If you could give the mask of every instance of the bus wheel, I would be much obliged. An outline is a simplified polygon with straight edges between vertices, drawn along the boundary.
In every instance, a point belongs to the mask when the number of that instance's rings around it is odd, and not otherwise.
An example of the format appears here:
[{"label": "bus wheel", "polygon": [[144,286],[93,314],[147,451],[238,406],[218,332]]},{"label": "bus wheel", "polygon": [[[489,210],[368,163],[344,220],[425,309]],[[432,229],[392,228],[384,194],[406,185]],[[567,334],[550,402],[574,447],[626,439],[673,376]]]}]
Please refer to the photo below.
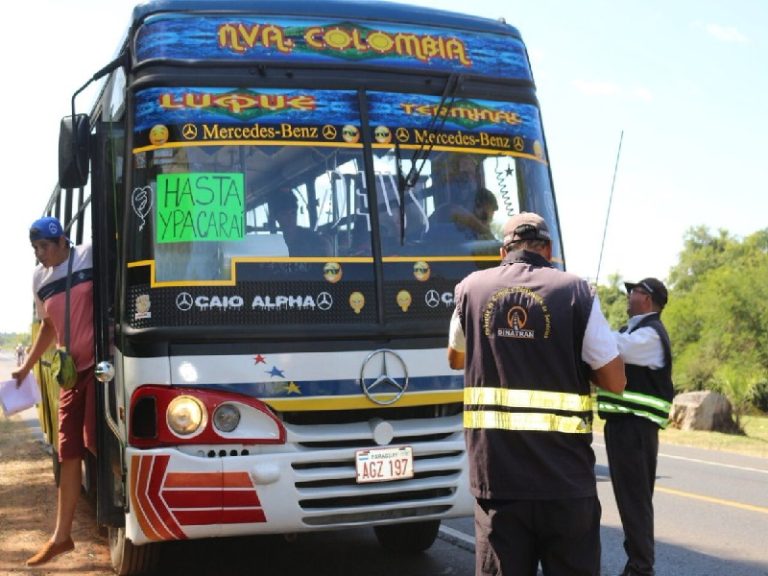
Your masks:
[{"label": "bus wheel", "polygon": [[152,571],[157,564],[159,547],[154,544],[139,546],[133,545],[131,541],[125,537],[125,529],[121,527],[109,527],[108,532],[109,549],[112,567],[115,573],[120,576],[138,575]]},{"label": "bus wheel", "polygon": [[440,525],[440,520],[426,521],[392,525],[384,525],[374,527],[375,534],[380,544],[385,548],[391,551],[401,553],[419,553],[431,547],[437,537]]}]

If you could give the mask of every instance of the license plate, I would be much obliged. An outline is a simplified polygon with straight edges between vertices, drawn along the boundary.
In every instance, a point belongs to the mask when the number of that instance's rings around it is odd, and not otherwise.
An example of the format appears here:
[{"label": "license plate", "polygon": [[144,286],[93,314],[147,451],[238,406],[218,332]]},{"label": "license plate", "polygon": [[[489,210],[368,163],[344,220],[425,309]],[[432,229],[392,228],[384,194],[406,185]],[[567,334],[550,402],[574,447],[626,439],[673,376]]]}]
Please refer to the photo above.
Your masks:
[{"label": "license plate", "polygon": [[356,461],[357,483],[380,482],[410,478],[414,477],[412,448],[408,446],[365,450],[356,451]]}]

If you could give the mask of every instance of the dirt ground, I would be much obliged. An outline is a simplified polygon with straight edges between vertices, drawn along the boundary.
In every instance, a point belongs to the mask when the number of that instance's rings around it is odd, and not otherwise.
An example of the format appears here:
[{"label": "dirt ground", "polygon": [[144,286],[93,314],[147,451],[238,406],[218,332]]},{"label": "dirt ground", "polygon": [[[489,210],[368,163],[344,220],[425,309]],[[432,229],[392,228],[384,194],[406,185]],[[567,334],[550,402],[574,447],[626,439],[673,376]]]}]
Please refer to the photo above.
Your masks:
[{"label": "dirt ground", "polygon": [[[31,410],[6,418],[0,410],[0,575],[33,574],[65,574],[81,576],[112,575],[106,538],[96,527],[94,506],[83,496],[79,502],[73,529],[74,551],[58,558],[46,565],[34,569],[25,567],[25,561],[45,543],[54,529],[57,497],[50,455],[42,442],[35,411]],[[14,363],[9,353],[2,351],[0,355],[0,381],[9,379]]]}]

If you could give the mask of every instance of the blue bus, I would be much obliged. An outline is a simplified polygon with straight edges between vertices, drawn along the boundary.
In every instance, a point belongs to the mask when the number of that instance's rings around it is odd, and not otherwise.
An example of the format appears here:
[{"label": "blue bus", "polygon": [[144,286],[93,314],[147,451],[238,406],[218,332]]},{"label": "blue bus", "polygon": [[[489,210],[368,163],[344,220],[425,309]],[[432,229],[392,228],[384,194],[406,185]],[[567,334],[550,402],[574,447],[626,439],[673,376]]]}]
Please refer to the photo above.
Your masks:
[{"label": "blue bus", "polygon": [[181,539],[301,532],[371,525],[383,547],[408,553],[430,548],[444,519],[472,514],[462,422],[463,375],[448,368],[445,351],[455,283],[474,270],[498,264],[502,224],[517,211],[534,211],[545,217],[553,236],[554,260],[563,263],[557,212],[540,112],[526,49],[517,29],[501,21],[382,1],[304,0],[152,0],[137,6],[119,55],[91,78],[104,82],[90,113],[78,113],[72,96],[72,115],[62,119],[59,147],[59,181],[44,211],[63,219],[73,239],[93,242],[100,458],[88,462],[99,523],[107,528],[114,570],[121,575],[150,571],[164,542]]}]

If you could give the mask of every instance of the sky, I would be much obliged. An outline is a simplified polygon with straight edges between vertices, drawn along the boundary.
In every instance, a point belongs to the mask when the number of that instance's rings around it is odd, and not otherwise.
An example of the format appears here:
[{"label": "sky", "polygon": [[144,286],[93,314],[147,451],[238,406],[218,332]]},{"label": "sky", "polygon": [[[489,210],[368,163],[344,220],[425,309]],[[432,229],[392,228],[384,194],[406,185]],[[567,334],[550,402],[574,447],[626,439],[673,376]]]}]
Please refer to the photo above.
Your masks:
[{"label": "sky", "polygon": [[[539,98],[557,202],[568,270],[584,277],[606,284],[611,274],[632,282],[651,275],[665,280],[678,259],[687,229],[704,225],[713,232],[723,229],[741,238],[768,226],[768,162],[761,156],[768,152],[768,2],[761,0],[530,0],[410,0],[410,3],[505,20],[520,30],[529,52]],[[0,93],[5,143],[0,162],[6,201],[0,213],[0,238],[6,275],[0,296],[0,332],[26,332],[32,319],[31,277],[35,262],[28,241],[28,225],[41,214],[57,179],[58,121],[69,112],[71,95],[112,58],[129,21],[134,0],[41,0],[31,5],[11,3],[0,23],[0,55],[5,88]],[[76,100],[80,111],[88,110],[95,94],[91,89]]]}]

